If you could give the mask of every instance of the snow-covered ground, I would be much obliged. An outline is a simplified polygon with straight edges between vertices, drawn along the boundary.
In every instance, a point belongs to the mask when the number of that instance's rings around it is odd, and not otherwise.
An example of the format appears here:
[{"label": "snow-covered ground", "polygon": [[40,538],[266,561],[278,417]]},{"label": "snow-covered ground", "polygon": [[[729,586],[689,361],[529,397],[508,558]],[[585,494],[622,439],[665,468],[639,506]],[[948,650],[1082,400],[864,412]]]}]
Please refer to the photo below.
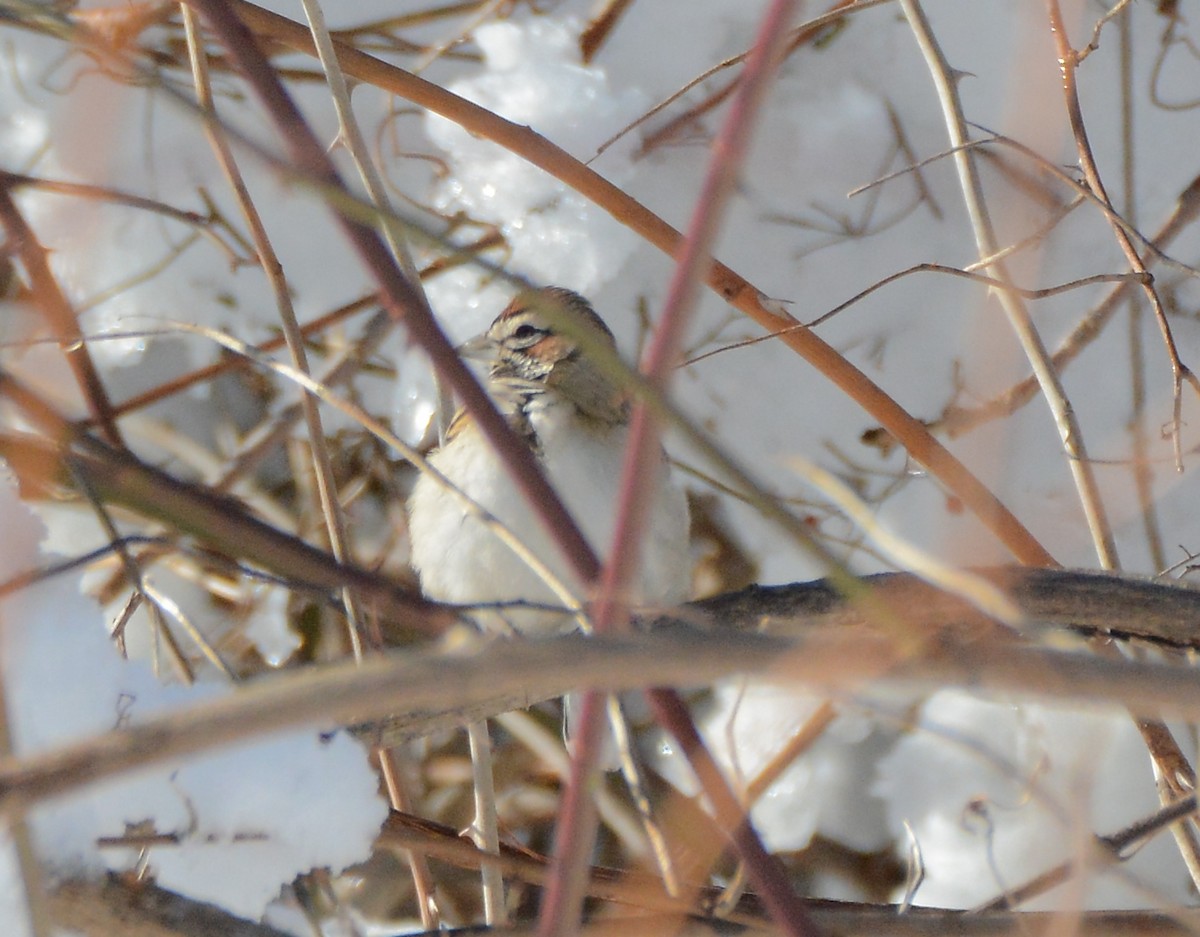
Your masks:
[{"label": "snow-covered ground", "polygon": [[[860,850],[918,842],[927,870],[916,903],[968,907],[1079,851],[1082,829],[1107,834],[1156,807],[1153,773],[1127,716],[1064,711],[945,692],[912,704],[916,714],[855,709],[764,796],[754,818],[777,848],[801,849],[815,830]],[[979,258],[951,160],[939,159],[849,199],[846,193],[947,150],[947,135],[927,65],[897,3],[880,3],[788,57],[762,116],[715,254],[800,319],[809,322],[883,278],[920,262],[965,267]],[[635,0],[593,62],[582,64],[577,45],[591,2],[564,0],[479,25],[468,48],[479,55],[435,61],[425,76],[551,139],[680,228],[690,216],[722,109],[647,148],[656,131],[738,73],[724,69],[601,152],[601,146],[696,76],[749,46],[763,0]],[[141,823],[181,835],[182,846],[153,850],[148,861],[163,885],[254,918],[298,871],[364,859],[385,808],[364,751],[340,735],[321,742],[314,731],[266,741],[48,806],[31,817],[40,859],[59,872],[136,864],[132,850],[97,849],[93,842]],[[495,224],[507,240],[506,271],[588,294],[632,359],[664,299],[672,262],[591,203],[517,157],[365,85],[353,103],[393,188],[431,211],[396,205],[439,235],[458,214],[474,222],[447,235],[465,243]],[[216,343],[175,324],[205,325],[256,342],[272,337],[278,322],[267,281],[176,221],[119,205],[25,189],[18,200],[83,319],[94,356],[117,401],[217,357]],[[1002,545],[902,453],[882,454],[860,440],[873,421],[793,352],[769,340],[703,359],[677,373],[674,401],[832,538],[858,573],[881,567],[789,466],[792,455],[816,460],[851,479],[888,527],[953,565],[1012,562]],[[201,187],[231,219],[238,217],[195,118],[164,95],[117,83],[55,39],[0,29],[0,169],[116,188],[202,213]],[[1075,196],[1050,168],[1079,177],[1044,3],[927,0],[928,17],[958,80],[967,120],[1033,150],[1046,164],[1001,143],[977,151],[985,189],[1002,245],[1030,238]],[[1171,384],[1159,334],[1145,310],[1133,331],[1123,311],[1063,375],[1095,466],[1123,569],[1150,574],[1196,546],[1192,456],[1179,475],[1171,467]],[[104,637],[121,603],[102,609],[80,593],[78,575],[19,591],[0,606],[5,689],[17,752],[24,754],[225,691],[215,674],[191,688],[165,687],[151,674],[152,631],[135,617],[124,662]],[[1126,8],[1133,150],[1123,151],[1119,22],[1110,22],[1078,73],[1087,131],[1115,206],[1147,233],[1157,231],[1200,168],[1200,54],[1188,25],[1143,2]],[[926,271],[887,285],[820,326],[819,333],[920,419],[986,400],[1029,373],[1000,304],[980,283]],[[1050,413],[1037,399],[1014,415],[979,427],[950,444],[1064,566],[1096,567],[1097,559]],[[304,323],[372,288],[319,199],[245,153],[241,161]],[[183,476],[216,478],[205,450],[226,451],[251,415],[239,399],[204,385],[125,423],[134,448]],[[1127,269],[1109,223],[1087,203],[1008,260],[1015,283],[1033,289]],[[752,774],[804,717],[777,692],[727,686],[708,703],[706,728],[735,771]],[[23,506],[7,478],[0,487],[0,578],[106,541],[92,514]],[[1046,907],[1151,905],[1187,897],[1185,870],[1163,836],[1125,868],[1043,898]],[[357,401],[414,443],[425,435],[435,404],[423,357],[396,333],[376,356],[398,375],[356,380]],[[30,307],[4,304],[4,366],[78,416],[82,411],[67,368]],[[428,298],[454,342],[479,332],[504,304],[512,287],[470,264],[428,281]],[[718,492],[722,518],[769,583],[813,578],[824,570],[753,509]],[[1133,473],[1131,333],[1144,344],[1147,454],[1161,553],[1149,544]],[[1114,286],[1103,282],[1029,302],[1034,323],[1052,350]],[[1184,361],[1198,360],[1197,285],[1189,271],[1163,264],[1156,269]],[[688,355],[701,355],[762,331],[707,294],[690,335]],[[200,587],[164,569],[153,576],[203,632],[218,637],[231,628]],[[242,627],[269,661],[285,659],[295,644],[277,597]],[[217,77],[221,115],[274,149],[265,121],[230,76]],[[424,8],[424,3],[367,0],[326,10],[335,28]],[[317,134],[332,142],[337,123],[323,85],[294,85]],[[1071,43],[1085,46],[1102,5],[1065,0]],[[436,20],[404,32],[427,43],[454,37],[466,20]],[[1166,251],[1185,265],[1198,263],[1200,236],[1187,229]],[[1183,451],[1193,448],[1198,399],[1184,399]],[[684,444],[667,442],[685,468],[707,469]],[[275,506],[254,489],[242,491],[268,519]],[[10,873],[3,894],[16,909],[21,889]],[[298,2],[263,4],[301,20]],[[358,521],[378,540],[380,523],[364,510]],[[700,494],[715,491],[701,475],[684,479]],[[310,60],[288,55],[280,64],[312,69]],[[331,345],[354,335],[351,324],[334,331]],[[348,425],[330,411],[328,432]],[[826,9],[808,0],[803,18]]]}]

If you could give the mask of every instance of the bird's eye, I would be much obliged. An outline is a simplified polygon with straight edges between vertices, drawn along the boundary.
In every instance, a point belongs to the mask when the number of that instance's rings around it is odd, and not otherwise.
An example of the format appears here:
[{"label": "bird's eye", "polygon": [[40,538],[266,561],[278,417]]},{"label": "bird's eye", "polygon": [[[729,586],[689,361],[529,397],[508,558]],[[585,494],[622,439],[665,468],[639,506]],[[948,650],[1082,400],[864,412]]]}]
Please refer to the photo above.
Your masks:
[{"label": "bird's eye", "polygon": [[532,339],[542,334],[542,330],[530,324],[522,324],[516,328],[512,334],[514,338],[522,341]]}]

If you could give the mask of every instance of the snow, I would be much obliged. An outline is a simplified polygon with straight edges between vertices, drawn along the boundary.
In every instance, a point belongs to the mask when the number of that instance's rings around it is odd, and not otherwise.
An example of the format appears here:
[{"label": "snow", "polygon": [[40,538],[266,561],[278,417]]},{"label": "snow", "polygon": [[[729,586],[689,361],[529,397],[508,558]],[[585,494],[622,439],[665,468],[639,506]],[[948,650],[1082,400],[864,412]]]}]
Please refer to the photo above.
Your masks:
[{"label": "snow", "polygon": [[[750,815],[766,846],[773,851],[798,851],[806,847],[815,833],[823,832],[856,849],[868,852],[884,848],[887,839],[881,802],[864,805],[854,777],[863,767],[855,755],[872,749],[866,742],[873,729],[869,720],[848,716],[839,718],[760,795]],[[736,790],[744,791],[820,710],[822,698],[744,680],[718,683],[709,698],[695,707],[696,721],[709,749],[726,771]],[[658,772],[688,794],[698,793],[693,777],[663,730],[656,728],[645,735],[643,752]]]},{"label": "snow", "polygon": [[[432,114],[425,122],[430,140],[444,153],[451,172],[432,194],[435,207],[446,212],[462,212],[500,227],[511,251],[505,268],[536,283],[554,283],[590,295],[620,269],[639,243],[632,233],[557,180],[494,143],[474,137],[447,119]],[[481,27],[475,34],[488,68],[482,75],[452,83],[449,90],[518,124],[527,124],[578,158],[586,159],[610,136],[638,117],[650,102],[634,90],[611,91],[604,71],[577,65],[576,39],[579,23],[536,20],[526,27],[504,21]],[[511,291],[501,282],[491,282],[484,272],[466,266],[429,284],[428,296],[451,340],[459,343],[484,330]],[[431,415],[430,408],[411,405],[432,393],[432,379],[415,353],[402,361],[396,408],[404,436],[419,440]],[[607,151],[595,168],[618,186],[629,179],[631,141]]]},{"label": "snow", "polygon": [[[1154,781],[1125,714],[1073,712],[944,692],[916,702],[917,728],[846,705],[829,732],[784,772],[754,808],[754,821],[775,849],[801,849],[816,832],[863,850],[903,840],[909,823],[927,865],[916,902],[966,907],[1083,848],[1080,829],[1106,833],[1155,809]],[[885,276],[922,261],[964,265],[977,259],[950,161],[942,160],[912,174],[847,200],[846,192],[946,150],[946,135],[926,66],[897,7],[887,4],[858,13],[841,31],[789,58],[763,116],[716,254],[803,321],[812,320]],[[365,856],[384,811],[364,752],[342,733],[324,741],[308,730],[92,788],[31,817],[40,858],[55,870],[133,867],[136,854],[94,844],[144,820],[183,839],[148,856],[160,883],[254,918],[296,873],[316,865],[339,868]],[[580,62],[576,42],[592,4],[567,0],[538,15],[526,5],[473,31],[479,61],[436,62],[427,74],[457,93],[537,132],[582,159],[709,66],[745,50],[765,2],[636,1],[593,63]],[[360,86],[353,102],[372,139],[400,141],[380,148],[390,182],[424,206],[425,227],[442,232],[460,212],[506,236],[505,271],[586,292],[632,357],[663,300],[671,261],[549,175],[438,116],[394,118],[389,97]],[[261,341],[275,330],[274,302],[258,270],[242,267],[174,221],[91,201],[23,190],[20,202],[74,303],[96,301],[83,318],[95,358],[118,400],[218,355],[213,344],[195,335],[130,336],[180,319]],[[856,478],[888,527],[956,565],[1009,562],[1010,556],[902,453],[882,456],[858,440],[874,422],[787,349],[767,341],[684,367],[675,380],[674,401],[804,514],[810,494],[786,467],[797,452]],[[191,114],[81,66],[52,41],[22,33],[0,68],[0,168],[124,189],[201,212],[200,185],[232,219],[237,215]],[[107,637],[115,608],[98,609],[69,574],[12,594],[1,607],[5,691],[19,753],[41,751],[228,690],[209,674],[199,687],[164,687],[148,665],[154,641],[144,620],[131,623],[132,662],[119,659]],[[1028,373],[995,298],[977,284],[924,272],[882,288],[818,330],[918,418],[935,418],[950,400],[974,405]],[[1053,166],[1075,163],[1042,4],[927,0],[928,15],[953,67],[969,120],[1031,145]],[[1093,550],[1051,420],[1040,402],[951,444],[1064,565],[1095,566]],[[1149,89],[1172,101],[1200,83],[1182,44],[1164,45],[1168,23],[1151,4],[1131,4],[1138,220],[1150,232],[1165,218],[1195,171],[1196,109],[1153,107]],[[1128,327],[1121,320],[1079,358],[1064,378],[1094,455],[1125,569],[1154,573],[1129,463]],[[315,198],[245,155],[242,163],[304,320],[371,288]],[[722,71],[597,157],[592,167],[678,226],[690,216],[720,110],[664,145],[642,152],[653,131],[738,73]],[[739,785],[754,776],[819,702],[803,694],[729,681],[698,712],[709,741]],[[1011,260],[1018,284],[1044,287],[1124,266],[1108,226],[1086,206],[1046,240]],[[1170,388],[1158,334],[1146,320],[1148,414],[1163,543],[1194,546],[1197,508],[1189,477],[1168,471]],[[6,483],[0,489],[0,553],[5,576],[104,540],[89,519],[39,506],[44,531]],[[432,380],[421,357],[398,333],[378,354],[398,376],[357,380],[353,391],[368,411],[389,413],[403,438],[422,439],[434,411]],[[1047,216],[1041,196],[1068,197],[1037,165],[998,145],[981,162],[1002,238],[1025,235]],[[1091,145],[1120,202],[1117,28],[1111,23],[1079,74]],[[5,301],[6,366],[75,415],[82,412],[64,364],[30,311]],[[511,287],[482,268],[462,266],[427,283],[431,302],[452,341],[478,333],[505,303]],[[1089,876],[1087,905],[1113,908],[1186,898],[1183,872],[1166,836],[1123,869],[1151,889],[1108,872]],[[769,583],[822,575],[820,565],[735,497],[721,507]],[[249,425],[251,413],[204,386],[155,410],[162,426],[214,446]],[[244,634],[273,666],[296,649],[282,592],[270,590]],[[691,336],[694,354],[761,333],[713,296],[704,297]],[[1101,285],[1030,303],[1036,323],[1052,347],[1106,291]],[[213,635],[224,632],[197,587],[163,570],[154,579]],[[336,121],[321,88],[309,83],[295,93],[323,139],[332,142]],[[160,438],[139,434],[136,447],[174,470],[204,474]],[[1157,274],[1184,314],[1195,308],[1199,286],[1164,266]],[[340,26],[394,13],[395,4],[371,1],[329,9]],[[1071,41],[1081,47],[1100,8],[1069,3]],[[1173,316],[1177,337],[1193,365],[1200,332],[1193,316]],[[0,899],[16,921],[21,893],[9,865],[0,866]],[[221,112],[241,126],[256,126],[257,110],[226,93]],[[1194,264],[1200,239],[1190,230],[1168,252]],[[657,765],[686,791],[688,777],[667,751]],[[871,553],[845,546],[856,572],[879,568]],[[1195,446],[1195,401],[1185,403],[1184,450]],[[438,21],[414,32],[434,42],[454,33]],[[681,461],[699,461],[679,440],[668,442]],[[268,5],[298,19],[298,5],[280,0]],[[843,525],[821,521],[823,532],[845,536]]]},{"label": "snow", "polygon": [[[56,877],[138,867],[139,849],[97,847],[97,837],[118,837],[133,831],[178,835],[179,843],[152,848],[146,859],[159,884],[198,899],[218,903],[237,914],[255,919],[295,875],[323,865],[337,870],[365,857],[386,813],[365,749],[342,732],[325,739],[315,729],[288,733],[157,768],[151,772],[102,784],[35,809],[30,818],[39,857]],[[0,655],[15,751],[24,755],[51,749],[232,691],[214,683],[186,687],[162,685],[145,663],[121,659],[109,638],[98,606],[78,591],[78,575],[66,574],[17,591],[0,602]],[[0,550],[0,578],[6,579],[54,560],[37,548],[45,530],[18,499],[8,472],[0,480],[0,528],[7,532]],[[22,919],[21,893],[6,875],[0,920]]]},{"label": "snow", "polygon": [[[1157,810],[1150,763],[1140,736],[1129,718],[1120,712],[1087,712],[978,699],[960,691],[942,691],[924,702],[916,727],[879,763],[874,792],[885,801],[891,829],[898,833],[907,820],[921,849],[927,872],[916,897],[920,903],[948,907],[972,907],[1061,863],[1089,855],[1093,846],[1080,830],[1110,834]],[[1117,869],[1088,871],[1084,895],[1074,882],[1030,902],[1030,909],[1054,910],[1075,907],[1135,908],[1188,902],[1190,884],[1171,839],[1162,836]]]}]

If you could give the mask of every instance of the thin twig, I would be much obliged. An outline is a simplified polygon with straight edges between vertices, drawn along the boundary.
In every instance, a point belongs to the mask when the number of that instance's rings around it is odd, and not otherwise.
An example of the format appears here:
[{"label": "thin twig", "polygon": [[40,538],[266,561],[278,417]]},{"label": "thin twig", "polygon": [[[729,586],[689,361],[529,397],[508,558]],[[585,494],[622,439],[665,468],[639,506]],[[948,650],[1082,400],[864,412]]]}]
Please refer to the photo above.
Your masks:
[{"label": "thin twig", "polygon": [[353,110],[349,88],[342,70],[320,4],[315,0],[301,0],[338,118],[340,138],[349,152],[370,199],[380,211],[383,233],[394,257],[409,284],[416,290],[423,293],[420,276],[412,258],[403,228],[391,222],[392,212],[391,203],[379,172],[370,156],[369,149]]},{"label": "thin twig", "polygon": [[[1111,205],[1092,152],[1084,121],[1076,83],[1076,70],[1081,57],[1069,44],[1058,0],[1046,0],[1050,29],[1057,52],[1066,109],[1076,145],[1079,164],[1088,185],[1097,198],[1106,205]],[[1182,472],[1182,384],[1185,379],[1200,393],[1200,381],[1181,361],[1171,328],[1159,296],[1151,281],[1142,287],[1156,319],[1171,366],[1173,409],[1172,426],[1177,471]],[[1134,273],[1146,273],[1146,267],[1130,237],[1123,227],[1113,224],[1113,235]]]},{"label": "thin twig", "polygon": [[1023,620],[1019,607],[1002,589],[983,578],[948,564],[881,525],[870,509],[849,487],[832,473],[807,460],[794,456],[789,463],[805,480],[833,502],[854,523],[859,526],[885,557],[949,594],[959,597],[985,615],[1018,629]]},{"label": "thin twig", "polygon": [[107,441],[116,446],[124,445],[108,394],[92,359],[87,344],[83,342],[76,313],[49,266],[45,249],[39,244],[12,196],[12,178],[0,177],[0,223],[7,237],[7,248],[19,257],[30,280],[33,298],[55,336],[80,389],[87,406]]},{"label": "thin twig", "polygon": [[[976,407],[967,408],[957,407],[949,408],[931,428],[944,429],[953,439],[991,420],[1009,415],[1033,399],[1037,392],[1036,378],[1031,376]],[[1114,288],[1076,325],[1054,353],[1052,359],[1055,369],[1062,371],[1098,336],[1112,316],[1130,297],[1135,281],[1126,281]],[[1200,175],[1184,189],[1167,219],[1149,241],[1160,250],[1147,250],[1144,257],[1147,268],[1163,256],[1161,252],[1200,215]]]},{"label": "thin twig", "polygon": [[15,188],[27,187],[51,193],[110,203],[156,214],[192,227],[216,246],[233,265],[245,263],[245,259],[215,233],[214,217],[176,208],[160,201],[106,187],[37,177],[0,170],[0,177]]},{"label": "thin twig", "polygon": [[[607,697],[608,720],[613,740],[617,749],[621,774],[632,801],[642,822],[642,827],[651,850],[665,889],[672,896],[679,896],[681,884],[663,827],[656,819],[635,747],[635,740],[619,696],[610,693]],[[598,811],[601,805],[597,802]]]},{"label": "thin twig", "polygon": [[919,272],[933,272],[959,277],[992,287],[1002,287],[1012,290],[1027,299],[1038,300],[1097,283],[1116,282],[1127,284],[1142,282],[1142,277],[1136,274],[1097,274],[1054,286],[1037,289],[1024,289],[966,269],[935,263],[920,263],[877,280],[868,287],[809,322],[802,323],[765,335],[727,344],[689,359],[680,366],[689,367],[712,357],[731,351],[774,340],[791,331],[815,328],[823,324],[887,285]]},{"label": "thin twig", "polygon": [[[436,930],[442,920],[436,897],[435,883],[424,853],[405,850],[406,857],[413,880],[422,926],[429,930]],[[377,746],[376,750],[385,787],[393,810],[407,813],[410,809],[410,801],[402,775],[400,758],[395,749]]]},{"label": "thin twig", "polygon": [[[6,826],[16,856],[17,874],[28,914],[29,931],[35,937],[51,937],[53,930],[47,904],[44,875],[38,857],[25,811],[16,809],[8,818]],[[13,743],[8,702],[10,698],[8,686],[12,674],[0,672],[0,759],[11,761],[17,759]],[[11,921],[10,926],[20,926],[17,921]]]},{"label": "thin twig", "polygon": [[[229,358],[195,369],[126,399],[115,406],[114,411],[120,416],[157,404],[170,397],[244,366],[243,358]],[[306,340],[335,324],[378,303],[378,296],[373,292],[353,300],[322,316],[301,325],[301,334]],[[286,338],[281,334],[252,346],[264,353],[270,352],[286,345]],[[323,378],[323,383],[336,383]]]},{"label": "thin twig", "polygon": [[1154,816],[1140,820],[1115,834],[1095,837],[1094,844],[1097,848],[1090,850],[1082,859],[1068,860],[1040,874],[973,909],[974,914],[1004,910],[1012,910],[1066,882],[1086,868],[1110,865],[1123,858],[1122,854],[1133,847],[1141,845],[1164,829],[1189,819],[1197,810],[1196,796],[1192,794],[1160,808]]},{"label": "thin twig", "polygon": [[[795,0],[775,0],[764,15],[753,50],[748,57],[737,99],[715,144],[710,169],[700,190],[688,234],[681,244],[663,313],[642,366],[647,385],[662,393],[674,368],[685,331],[700,291],[700,282],[760,110],[783,54]],[[594,785],[604,738],[605,702],[601,693],[585,692],[580,708],[579,738],[556,832],[553,871],[539,917],[539,937],[571,933],[578,927],[584,898],[583,877],[594,839],[594,811],[588,791]],[[628,626],[624,599],[634,578],[661,471],[660,416],[641,401],[634,407],[622,474],[613,539],[591,616],[596,634],[618,633]],[[814,932],[777,859],[768,853],[737,803],[737,799],[706,751],[682,701],[672,690],[657,690],[647,694],[656,715],[678,741],[720,817],[763,896],[777,925],[795,937]]]},{"label": "thin twig", "polygon": [[[474,134],[492,140],[564,182],[664,252],[674,256],[682,235],[636,200],[528,128],[507,121],[448,92],[348,46],[338,46],[339,60],[348,74],[381,87],[452,120]],[[996,537],[1023,562],[1035,565],[1055,565],[1055,560],[988,488],[908,413],[862,372],[814,333],[801,331],[785,336],[782,342],[809,362],[890,431],[909,452],[963,502]],[[754,286],[724,264],[714,261],[705,280],[709,288],[770,332],[796,324]],[[312,54],[311,38],[303,26],[244,0],[229,0],[231,8],[254,30],[296,50]]]},{"label": "thin twig", "polygon": [[[1151,435],[1148,427],[1146,358],[1142,331],[1143,307],[1134,293],[1130,290],[1126,303],[1128,310],[1128,343],[1130,367],[1130,405],[1131,473],[1137,497],[1145,541],[1150,557],[1151,568],[1161,570],[1168,566],[1154,493],[1155,470],[1151,462],[1150,441]],[[1138,209],[1136,168],[1138,135],[1135,130],[1135,89],[1132,15],[1124,15],[1117,21],[1120,81],[1122,214],[1136,230],[1138,223]],[[1092,46],[1097,42],[1106,15],[1094,29]]]},{"label": "thin twig", "polygon": [[[260,265],[270,285],[286,342],[294,367],[305,375],[309,373],[307,355],[283,268],[232,152],[215,119],[204,120],[205,131],[218,162],[228,181],[251,236]],[[315,398],[302,393],[299,404],[308,430],[308,444],[321,507],[332,552],[340,564],[351,562],[351,551],[346,529],[346,521],[338,496],[332,461],[325,438],[322,419]],[[206,58],[193,11],[185,4],[183,8],[184,23],[199,106],[205,114],[215,116],[215,104],[208,75]],[[362,658],[364,625],[357,598],[349,587],[342,592],[349,643],[356,658]]]},{"label": "thin twig", "polygon": [[[801,47],[814,41],[828,29],[837,27],[850,14],[891,1],[885,0],[834,0],[833,7],[792,30],[786,48],[785,57]],[[715,109],[735,92],[744,76],[738,76],[709,95],[703,100],[648,136],[641,147],[641,154],[646,154],[678,136],[682,128],[694,123],[703,115]],[[748,51],[722,61],[691,80],[599,147],[597,156],[617,141],[707,79],[746,60],[751,53]]]},{"label": "thin twig", "polygon": [[[539,468],[534,455],[514,433],[469,369],[461,362],[435,320],[422,295],[404,279],[380,236],[371,228],[340,213],[334,213],[345,235],[379,285],[382,302],[392,316],[405,324],[411,337],[428,353],[435,367],[459,396],[513,478],[535,517],[544,525],[581,581],[592,582],[599,570],[599,560]],[[296,168],[333,191],[346,192],[333,165],[259,49],[254,36],[234,11],[243,11],[242,5],[224,0],[186,0],[200,10],[212,29],[219,35],[257,95],[261,98],[290,152]],[[312,39],[306,35],[306,47]]]},{"label": "thin twig", "polygon": [[[1111,205],[1092,153],[1084,122],[1076,85],[1076,72],[1081,57],[1069,44],[1058,0],[1046,0],[1049,23],[1059,60],[1065,103],[1077,150],[1080,166],[1089,186],[1102,203]],[[1134,720],[1154,762],[1161,803],[1165,804],[1195,788],[1195,772],[1180,749],[1168,727],[1157,719]],[[1181,362],[1165,313],[1153,283],[1149,282],[1142,286],[1157,319],[1170,362],[1173,381],[1173,431],[1177,471],[1182,471],[1181,411],[1182,405],[1182,380],[1186,377],[1199,392],[1200,383]],[[1200,844],[1192,827],[1182,824],[1173,828],[1177,846],[1195,886],[1200,888]],[[1114,224],[1113,233],[1134,272],[1145,273],[1145,267],[1136,247],[1123,227]]]},{"label": "thin twig", "polygon": [[[1119,565],[1114,538],[1087,453],[1081,429],[1044,344],[1019,296],[1007,287],[1011,280],[1003,261],[994,261],[988,268],[991,274],[1006,286],[997,290],[997,294],[1023,350],[1031,365],[1054,419],[1100,564],[1103,568],[1112,569]],[[999,249],[972,151],[963,146],[969,139],[953,73],[932,31],[918,0],[900,0],[901,6],[925,59],[936,87],[954,154],[960,185],[971,221],[977,249],[981,257],[996,257]]]},{"label": "thin twig", "polygon": [[[467,729],[472,768],[474,806],[473,837],[481,850],[492,855],[498,855],[500,845],[498,828],[491,739],[487,720],[469,722]],[[485,921],[489,927],[504,926],[508,920],[503,877],[500,868],[493,864],[485,864],[481,871]]]}]

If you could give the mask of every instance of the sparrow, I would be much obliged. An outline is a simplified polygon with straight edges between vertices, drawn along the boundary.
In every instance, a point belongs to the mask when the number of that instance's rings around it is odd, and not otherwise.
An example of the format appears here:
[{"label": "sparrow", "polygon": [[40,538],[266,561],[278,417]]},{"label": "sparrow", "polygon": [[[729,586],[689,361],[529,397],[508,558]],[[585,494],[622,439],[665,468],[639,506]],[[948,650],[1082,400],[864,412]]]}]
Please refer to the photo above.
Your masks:
[{"label": "sparrow", "polygon": [[[614,335],[584,297],[564,288],[550,287],[520,292],[482,335],[461,347],[461,355],[487,361],[487,390],[512,429],[528,446],[592,548],[603,561],[611,548],[623,462],[629,437],[630,399],[625,389],[587,351],[600,345],[615,350]],[[484,606],[473,615],[484,630],[542,634],[570,629],[576,620],[563,611],[563,599],[499,535],[446,486],[451,485],[501,522],[579,601],[587,598],[586,589],[566,564],[469,413],[458,412],[442,443],[427,459],[442,477],[422,472],[407,503],[411,558],[426,597],[454,604]],[[690,582],[687,503],[683,491],[673,482],[665,452],[651,479],[655,494],[632,593],[624,598],[631,605],[675,605],[687,598]]]}]

